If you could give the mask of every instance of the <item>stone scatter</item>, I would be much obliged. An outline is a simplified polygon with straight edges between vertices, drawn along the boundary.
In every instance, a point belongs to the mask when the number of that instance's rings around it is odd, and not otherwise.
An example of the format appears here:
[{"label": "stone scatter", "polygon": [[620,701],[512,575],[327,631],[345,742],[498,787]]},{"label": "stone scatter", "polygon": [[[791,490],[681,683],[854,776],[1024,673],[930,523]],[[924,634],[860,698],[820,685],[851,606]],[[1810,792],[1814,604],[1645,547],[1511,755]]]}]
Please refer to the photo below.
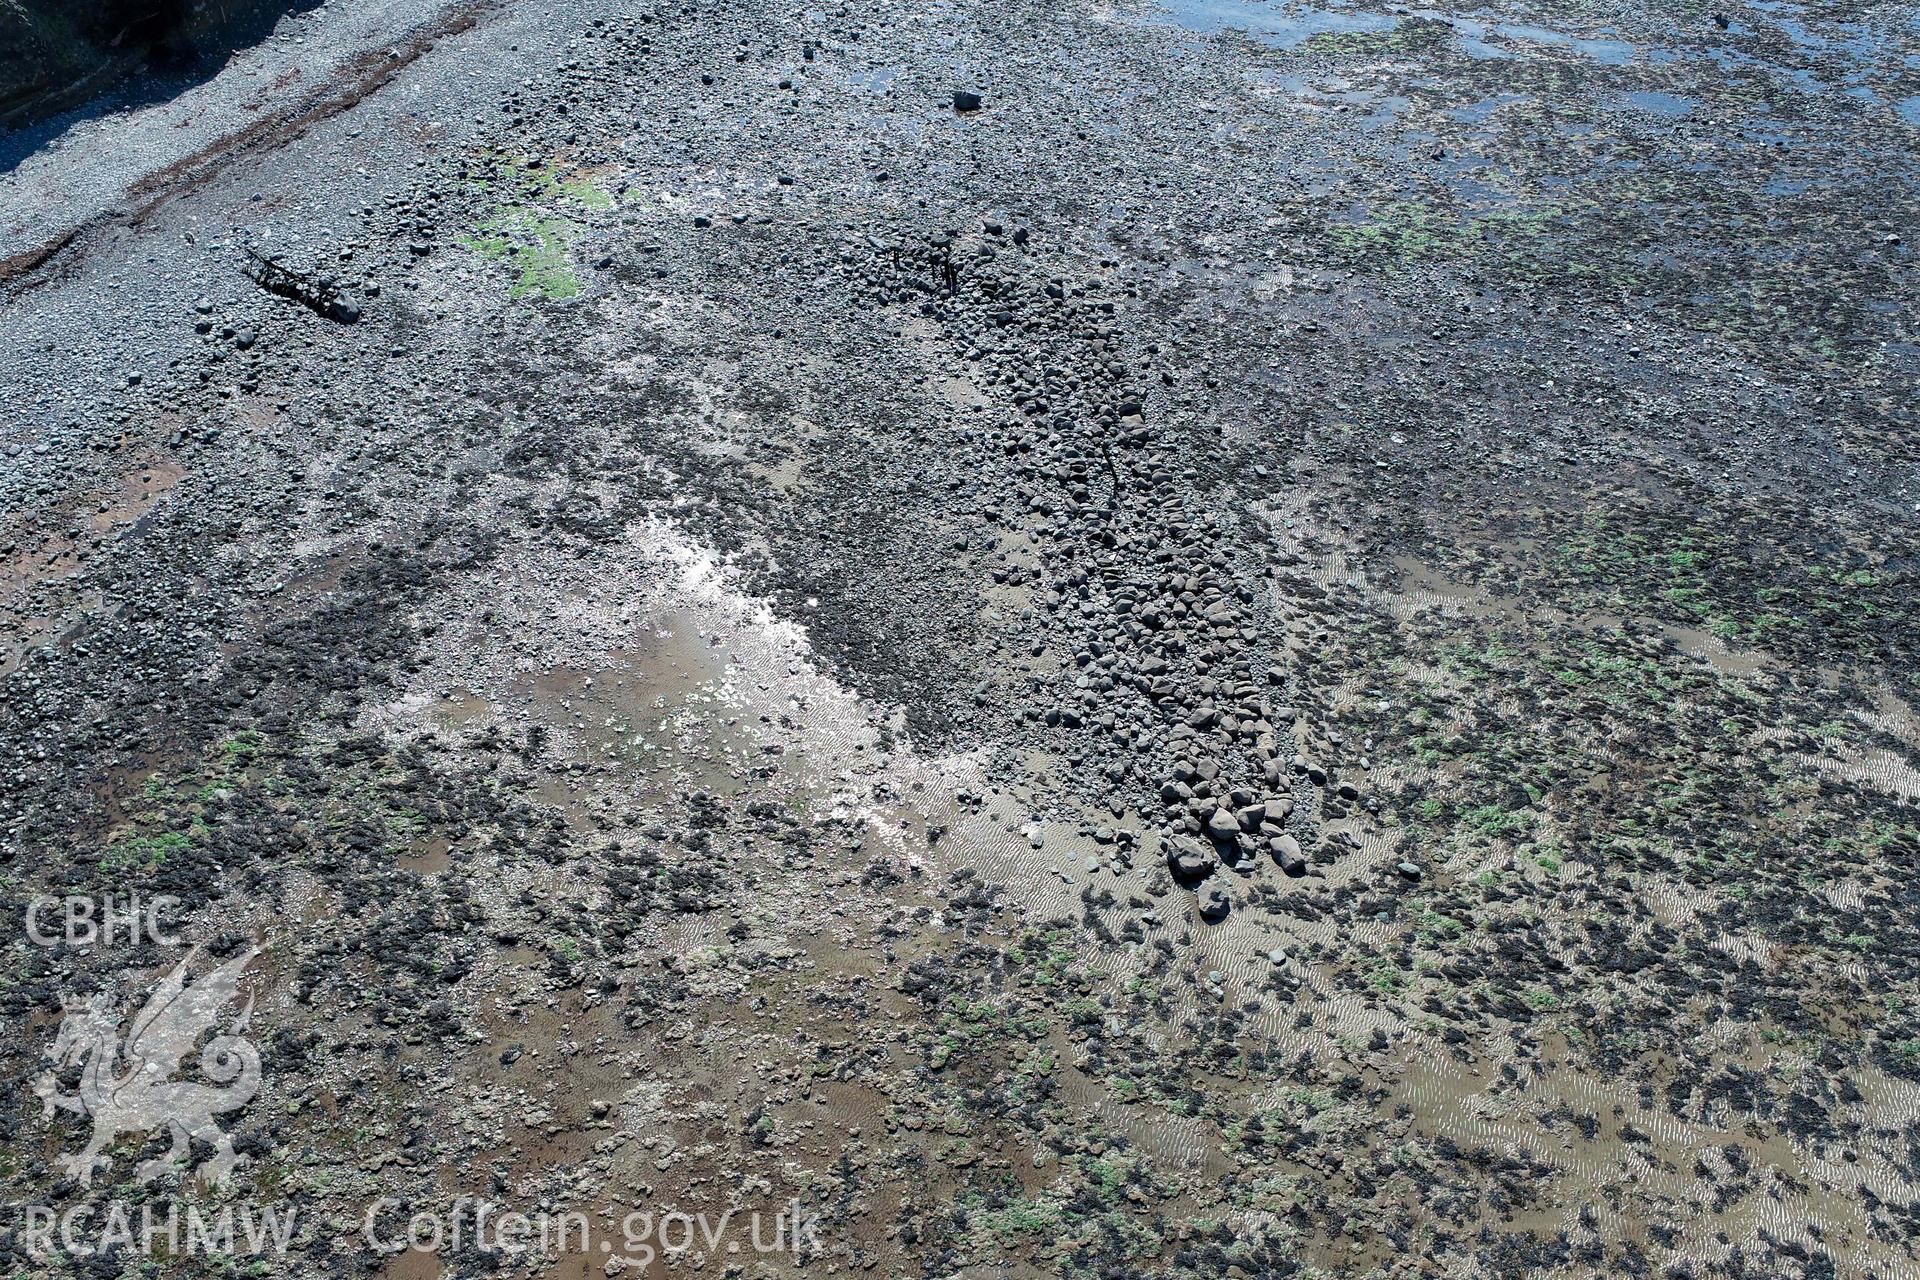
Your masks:
[{"label": "stone scatter", "polygon": [[[0,992],[6,1201],[103,1222],[114,1204],[295,1210],[287,1252],[40,1248],[11,1220],[0,1231],[6,1276],[967,1276],[1893,1280],[1920,1272],[1920,957],[1913,289],[1913,25],[1893,9],[1749,3],[1717,13],[1544,4],[1419,11],[1247,3],[419,5],[337,0],[193,15],[237,39],[173,49],[154,16],[122,39],[34,2],[0,10],[18,45],[0,211],[0,913],[17,923]],[[241,967],[240,991],[173,1071],[127,1038],[153,993]],[[103,1092],[102,1070],[202,1089],[257,1057],[258,1088],[183,1139]],[[587,1239],[400,1250],[411,1219],[489,1209],[585,1214]],[[160,906],[161,937],[33,936],[30,911],[135,896]],[[733,1217],[728,1237],[669,1247],[669,1211]],[[811,1224],[769,1251],[742,1234],[751,1214]]]}]

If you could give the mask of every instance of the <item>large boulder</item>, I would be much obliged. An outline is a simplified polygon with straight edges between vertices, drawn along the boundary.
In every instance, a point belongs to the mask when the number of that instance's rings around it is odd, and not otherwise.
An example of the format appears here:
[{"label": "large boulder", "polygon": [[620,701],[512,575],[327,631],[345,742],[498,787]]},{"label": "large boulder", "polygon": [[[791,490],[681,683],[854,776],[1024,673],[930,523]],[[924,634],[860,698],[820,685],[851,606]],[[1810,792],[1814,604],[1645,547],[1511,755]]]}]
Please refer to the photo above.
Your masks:
[{"label": "large boulder", "polygon": [[1169,846],[1167,856],[1169,870],[1176,879],[1189,883],[1203,879],[1217,870],[1218,860],[1214,852],[1197,841],[1181,837],[1173,840]]}]

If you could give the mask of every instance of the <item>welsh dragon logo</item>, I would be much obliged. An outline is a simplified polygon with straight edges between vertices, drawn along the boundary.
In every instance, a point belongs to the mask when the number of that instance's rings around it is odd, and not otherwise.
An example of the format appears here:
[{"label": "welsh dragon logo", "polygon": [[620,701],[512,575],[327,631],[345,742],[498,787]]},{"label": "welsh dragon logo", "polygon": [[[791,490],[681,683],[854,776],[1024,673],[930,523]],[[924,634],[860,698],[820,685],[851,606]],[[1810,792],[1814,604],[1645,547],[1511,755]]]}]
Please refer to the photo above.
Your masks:
[{"label": "welsh dragon logo", "polygon": [[[208,1040],[197,1057],[200,1072],[211,1084],[173,1079],[206,1031],[216,1028],[238,992],[241,973],[260,950],[255,946],[188,985],[185,974],[201,951],[197,945],[157,984],[122,1039],[122,1020],[105,994],[83,1001],[62,1000],[66,1015],[46,1056],[53,1065],[36,1080],[34,1091],[49,1118],[57,1108],[92,1117],[93,1131],[87,1147],[63,1161],[68,1174],[90,1187],[96,1168],[112,1163],[103,1153],[121,1134],[144,1134],[164,1127],[171,1132],[171,1149],[141,1165],[137,1175],[144,1184],[176,1169],[191,1176],[191,1138],[213,1146],[213,1153],[196,1171],[212,1184],[226,1181],[238,1162],[231,1137],[215,1123],[214,1115],[243,1108],[259,1090],[262,1068],[257,1050],[246,1038],[253,1005],[252,994],[229,1030]],[[80,1066],[77,1093],[62,1092],[59,1073]]]}]

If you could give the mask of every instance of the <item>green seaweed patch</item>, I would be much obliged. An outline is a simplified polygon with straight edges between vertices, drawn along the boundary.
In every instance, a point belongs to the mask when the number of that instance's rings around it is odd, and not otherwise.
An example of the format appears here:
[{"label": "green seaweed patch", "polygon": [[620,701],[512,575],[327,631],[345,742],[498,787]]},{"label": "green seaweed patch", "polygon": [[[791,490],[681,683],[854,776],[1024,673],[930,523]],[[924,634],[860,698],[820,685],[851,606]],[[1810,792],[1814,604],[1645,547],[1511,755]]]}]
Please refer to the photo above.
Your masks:
[{"label": "green seaweed patch", "polygon": [[[1451,209],[1420,201],[1395,201],[1376,206],[1362,222],[1332,224],[1325,230],[1330,254],[1349,265],[1387,271],[1423,263],[1474,260],[1504,266],[1517,275],[1534,274],[1529,264],[1538,261],[1561,212],[1558,208],[1473,210]],[[1579,265],[1562,263],[1561,271],[1576,271]]]},{"label": "green seaweed patch", "polygon": [[188,831],[169,831],[154,835],[136,835],[112,842],[101,856],[99,864],[102,871],[111,874],[145,873],[157,870],[165,864],[171,856],[184,851],[194,842]]},{"label": "green seaweed patch", "polygon": [[[1605,1066],[1635,1057],[1628,1038],[1599,1035],[1617,1011],[1518,956],[1486,995],[1457,988],[1445,952],[1483,955],[1476,937],[1502,916],[1528,918],[1539,901],[1574,902],[1600,884],[1630,885],[1649,872],[1701,889],[1715,926],[1755,933],[1841,963],[1870,966],[1879,984],[1902,973],[1915,929],[1897,891],[1920,839],[1896,797],[1834,784],[1815,758],[1830,738],[1860,739],[1865,729],[1824,692],[1754,674],[1725,674],[1678,648],[1659,630],[1584,633],[1494,626],[1478,619],[1423,618],[1408,641],[1434,659],[1404,675],[1419,684],[1397,690],[1402,711],[1342,714],[1340,731],[1408,742],[1430,775],[1382,797],[1407,818],[1397,849],[1436,870],[1460,863],[1467,876],[1439,875],[1401,910],[1402,950],[1355,949],[1337,966],[1350,982],[1380,998],[1487,1009],[1512,1022],[1551,1018],[1558,1030],[1588,1030],[1576,1053]],[[1720,548],[1706,536],[1680,546],[1666,530],[1643,550],[1666,569],[1702,572],[1719,562]],[[1850,590],[1873,590],[1898,576],[1891,568],[1830,565],[1811,579]],[[1575,926],[1605,948],[1633,945],[1604,915]],[[1487,700],[1484,692],[1495,679],[1510,704]],[[1514,705],[1552,714],[1513,719]],[[1897,1042],[1913,1034],[1904,1023],[1886,1033]],[[1760,736],[1783,733],[1794,741],[1776,746]]]},{"label": "green seaweed patch", "polygon": [[1839,654],[1869,662],[1889,662],[1899,655],[1887,642],[1910,623],[1906,574],[1860,563],[1799,562],[1776,551],[1762,559],[1731,529],[1718,529],[1643,513],[1630,520],[1594,515],[1560,541],[1551,562],[1557,575],[1595,608],[1638,610],[1695,625],[1727,640],[1797,652],[1813,647],[1826,655]]},{"label": "green seaweed patch", "polygon": [[1448,23],[1431,18],[1409,17],[1386,29],[1367,31],[1329,31],[1316,33],[1289,51],[1292,55],[1335,58],[1356,58],[1398,56],[1432,53],[1450,46],[1454,30]]},{"label": "green seaweed patch", "polygon": [[502,210],[479,227],[475,234],[460,241],[484,260],[510,263],[516,268],[514,282],[509,286],[508,297],[514,300],[536,295],[553,301],[577,297],[581,288],[570,257],[570,247],[580,228],[566,219],[523,209]]},{"label": "green seaweed patch", "polygon": [[554,301],[576,298],[582,291],[571,250],[586,229],[585,217],[615,208],[614,198],[591,179],[561,174],[546,167],[510,161],[501,167],[498,178],[480,180],[477,186],[498,196],[469,234],[458,238],[460,243],[485,261],[509,264],[514,272],[507,296],[515,301],[532,296]]}]

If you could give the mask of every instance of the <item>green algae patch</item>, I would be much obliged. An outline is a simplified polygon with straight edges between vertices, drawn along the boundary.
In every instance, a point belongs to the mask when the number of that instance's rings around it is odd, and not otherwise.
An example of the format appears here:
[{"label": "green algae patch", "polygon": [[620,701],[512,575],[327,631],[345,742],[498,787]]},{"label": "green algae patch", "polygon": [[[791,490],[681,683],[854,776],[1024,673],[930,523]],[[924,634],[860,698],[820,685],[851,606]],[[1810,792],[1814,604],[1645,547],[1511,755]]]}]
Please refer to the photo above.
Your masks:
[{"label": "green algae patch", "polygon": [[1325,31],[1310,36],[1289,52],[1294,54],[1336,58],[1361,58],[1432,53],[1445,48],[1452,42],[1453,28],[1446,22],[1412,16],[1385,30],[1347,31]]},{"label": "green algae patch", "polygon": [[1372,261],[1427,260],[1457,256],[1464,235],[1459,222],[1430,206],[1415,202],[1398,202],[1379,208],[1367,222],[1329,227],[1329,242],[1338,256],[1355,263]]},{"label": "green algae patch", "polygon": [[483,259],[511,264],[516,272],[507,294],[515,301],[531,295],[557,301],[578,296],[581,287],[570,257],[570,248],[579,228],[564,218],[540,215],[528,210],[506,210],[481,225],[473,236],[465,237],[461,242]]},{"label": "green algae patch", "polygon": [[1723,639],[1811,656],[1835,657],[1899,667],[1913,622],[1910,569],[1862,562],[1860,553],[1770,542],[1731,518],[1717,525],[1636,511],[1632,519],[1592,515],[1562,538],[1551,561],[1556,578],[1589,607],[1639,612],[1702,628]]},{"label": "green algae patch", "polygon": [[615,208],[614,198],[588,176],[563,173],[535,163],[510,160],[497,165],[493,175],[479,180],[479,186],[496,197],[472,231],[458,241],[484,261],[504,264],[512,273],[507,296],[515,301],[531,297],[555,301],[577,297],[582,291],[572,249],[585,230],[588,217]]},{"label": "green algae patch", "polygon": [[[1385,203],[1372,210],[1364,221],[1329,225],[1326,240],[1334,258],[1352,267],[1385,270],[1441,261],[1471,261],[1493,267],[1503,267],[1516,275],[1530,275],[1527,266],[1544,258],[1550,234],[1563,212],[1557,208],[1474,211],[1409,200]],[[1559,263],[1561,274],[1577,274],[1577,264]]]}]

